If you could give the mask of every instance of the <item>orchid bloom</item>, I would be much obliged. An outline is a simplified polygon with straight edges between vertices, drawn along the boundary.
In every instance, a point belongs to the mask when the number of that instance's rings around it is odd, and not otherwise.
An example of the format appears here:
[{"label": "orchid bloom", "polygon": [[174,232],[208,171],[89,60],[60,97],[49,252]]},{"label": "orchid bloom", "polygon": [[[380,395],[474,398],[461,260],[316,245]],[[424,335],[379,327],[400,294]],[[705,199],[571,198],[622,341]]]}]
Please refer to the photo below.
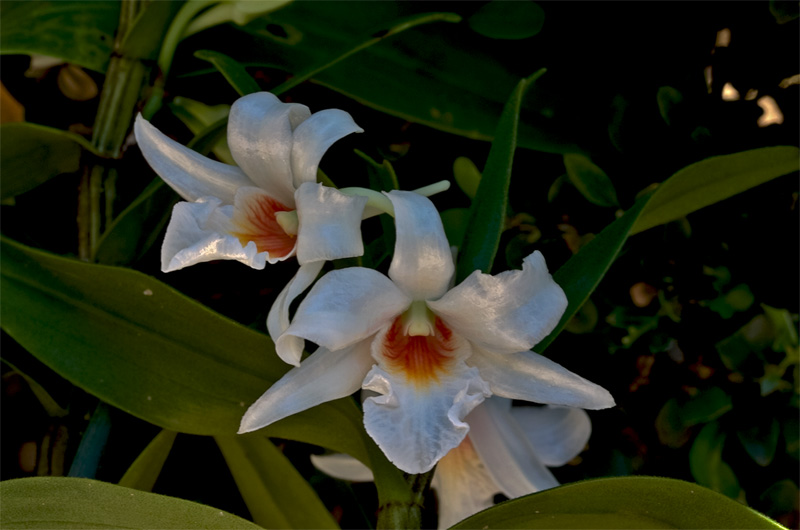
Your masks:
[{"label": "orchid bloom", "polygon": [[238,167],[212,160],[166,137],[140,115],[135,119],[135,135],[144,157],[159,176],[188,202],[180,202],[174,207],[162,248],[161,259],[163,272],[173,271],[202,262],[221,259],[237,260],[257,270],[296,255],[300,264],[314,263],[313,276],[317,274],[325,260],[363,255],[360,225],[367,198],[348,195],[316,183],[317,167],[323,155],[334,142],[349,134],[362,131],[346,111],[329,109],[312,114],[306,106],[294,103],[283,103],[271,93],[261,92],[241,97],[231,107],[227,132],[230,151]]},{"label": "orchid bloom", "polygon": [[[512,407],[510,400],[494,397],[475,408],[465,419],[471,429],[465,439],[439,461],[431,483],[438,496],[438,527],[443,530],[494,504],[494,497],[498,492],[513,498],[558,486],[558,482],[547,467],[561,467],[582,451],[591,434],[591,421],[584,410],[564,407]],[[369,468],[354,458],[342,453],[321,456],[311,455],[312,462],[318,469],[336,478],[358,482],[373,481],[373,475]]]},{"label": "orchid bloom", "polygon": [[[438,212],[429,199],[411,192],[388,192],[396,222],[396,246],[387,277],[377,271],[358,267],[336,270],[321,277],[302,302],[288,328],[275,342],[279,357],[296,365],[249,408],[242,420],[239,433],[252,431],[324,402],[352,394],[360,387],[378,393],[364,402],[364,423],[368,433],[397,468],[409,473],[423,473],[430,469],[446,454],[462,442],[469,429],[463,418],[491,394],[513,399],[591,409],[609,408],[615,404],[609,392],[529,349],[554,329],[567,305],[565,294],[548,273],[544,259],[538,251],[525,258],[522,271],[509,271],[493,276],[476,271],[460,284],[449,289],[455,267]],[[305,339],[315,342],[320,347],[300,364]]]}]

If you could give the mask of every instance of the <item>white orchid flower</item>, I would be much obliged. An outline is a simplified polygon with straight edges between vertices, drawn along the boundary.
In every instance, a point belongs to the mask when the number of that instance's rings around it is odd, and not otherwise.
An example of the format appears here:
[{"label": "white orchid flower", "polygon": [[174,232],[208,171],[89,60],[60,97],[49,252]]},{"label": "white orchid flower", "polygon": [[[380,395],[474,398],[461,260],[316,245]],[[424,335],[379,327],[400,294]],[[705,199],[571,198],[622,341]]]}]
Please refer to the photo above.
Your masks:
[{"label": "white orchid flower", "polygon": [[[493,397],[475,408],[465,419],[471,429],[461,444],[444,456],[438,463],[431,484],[436,491],[438,500],[438,527],[443,530],[494,504],[494,496],[501,492],[510,499],[554,487],[559,484],[548,468],[563,466],[583,450],[591,434],[591,421],[584,410],[564,407],[511,407],[511,400]],[[373,475],[369,468],[354,458],[343,454],[311,455],[312,462],[318,469],[335,478],[357,482],[373,481]]]},{"label": "white orchid flower", "polygon": [[[252,431],[324,402],[349,395],[360,387],[379,394],[364,401],[364,422],[367,431],[393,464],[407,473],[424,473],[463,441],[469,429],[463,418],[491,394],[513,399],[591,409],[609,408],[615,404],[609,392],[529,349],[553,330],[567,305],[565,294],[548,273],[543,256],[538,251],[525,258],[522,271],[509,271],[493,276],[476,271],[460,284],[449,290],[455,267],[438,212],[429,199],[411,192],[388,192],[396,220],[396,246],[387,277],[374,270],[356,267],[332,271],[319,280],[301,303],[290,325],[275,343],[279,357],[295,366],[248,409],[241,422],[240,433]],[[300,364],[304,338],[320,345],[316,352]]]},{"label": "white orchid flower", "polygon": [[294,103],[283,103],[271,93],[261,92],[241,97],[231,107],[228,126],[228,146],[238,167],[212,160],[168,138],[139,115],[135,123],[135,136],[145,158],[158,175],[188,202],[178,203],[174,208],[162,248],[162,271],[169,272],[202,262],[223,259],[236,260],[256,269],[296,256],[301,265],[364,254],[360,226],[367,198],[349,195],[316,183],[317,167],[323,155],[334,142],[349,134],[362,131],[346,111],[329,109],[312,114],[306,106]]}]

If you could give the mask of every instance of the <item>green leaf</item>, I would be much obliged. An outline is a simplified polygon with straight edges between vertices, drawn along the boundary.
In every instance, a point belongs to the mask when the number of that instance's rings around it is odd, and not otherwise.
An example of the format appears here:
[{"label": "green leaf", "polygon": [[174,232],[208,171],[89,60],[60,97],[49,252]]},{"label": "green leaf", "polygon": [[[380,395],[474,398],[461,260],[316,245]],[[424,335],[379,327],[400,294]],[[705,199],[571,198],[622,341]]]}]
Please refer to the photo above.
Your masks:
[{"label": "green leaf", "polygon": [[713,387],[702,391],[693,397],[680,408],[680,416],[685,426],[690,426],[711,421],[719,417],[733,408],[732,398],[719,387]]},{"label": "green leaf", "polygon": [[737,478],[728,464],[722,460],[722,452],[726,437],[725,433],[719,431],[719,425],[716,421],[706,425],[700,432],[694,442],[690,451],[689,458],[690,467],[692,474],[698,483],[735,499],[739,497],[742,491]]},{"label": "green leaf", "polygon": [[[615,259],[628,237],[633,234],[679,217],[767,181],[797,170],[800,151],[797,147],[784,146],[757,149],[734,154],[709,158],[686,167],[665,181],[650,194],[641,198],[623,215],[604,229],[552,275],[564,290],[569,301],[567,309],[553,332],[536,346],[536,351],[541,353],[554,339],[592,293]],[[728,178],[723,182],[718,176],[723,174]],[[766,167],[756,167],[759,163],[764,163]]]},{"label": "green leaf", "polygon": [[659,439],[662,444],[672,448],[677,448],[682,446],[690,439],[690,433],[683,421],[680,414],[680,407],[677,398],[670,398],[664,405],[658,413],[655,424]]},{"label": "green leaf", "polygon": [[339,528],[317,495],[284,455],[261,433],[238,436],[217,436],[215,439],[230,469],[239,490],[255,522],[265,528]]},{"label": "green leaf", "polygon": [[[481,40],[457,25],[441,24],[413,29],[384,42],[378,42],[354,56],[349,57],[367,41],[367,35],[386,36],[399,19],[407,21],[409,11],[425,9],[422,2],[377,2],[370,4],[370,10],[344,10],[335,2],[294,2],[269,16],[270,26],[265,30],[263,22],[244,27],[250,39],[246,50],[241,51],[240,60],[287,71],[295,75],[286,86],[290,87],[310,75],[312,80],[380,111],[441,130],[475,139],[491,140],[508,94],[512,92],[520,77],[529,73],[531,68],[512,55],[491,54]],[[519,126],[519,146],[551,152],[578,152],[575,129],[565,129],[543,114],[542,103],[538,100],[527,102],[525,116]],[[316,67],[298,74],[297,65],[327,65],[323,71]],[[452,21],[458,20],[454,14],[422,14],[410,15],[420,17],[445,15]],[[240,53],[241,46],[219,44],[231,53]]]},{"label": "green leaf", "polygon": [[514,153],[516,149],[520,109],[525,91],[546,71],[542,69],[525,79],[521,79],[510,96],[501,115],[480,183],[470,210],[470,217],[458,262],[455,282],[459,283],[477,269],[489,274],[499,246],[500,236],[505,227],[508,196]]},{"label": "green leaf", "polygon": [[677,219],[697,210],[725,199],[780,176],[800,170],[800,150],[792,145],[761,148],[728,155],[712,157],[693,164],[679,171],[658,187],[646,209],[632,231],[633,235],[655,226]]},{"label": "green leaf", "polygon": [[234,89],[242,96],[260,91],[261,90],[255,80],[251,77],[240,63],[225,54],[209,50],[200,50],[195,52],[195,57],[210,62],[225,78]]},{"label": "green leaf", "polygon": [[569,180],[585,198],[594,204],[605,207],[617,207],[619,204],[613,184],[603,170],[596,165],[588,158],[582,154],[570,153],[563,157]]},{"label": "green leaf", "polygon": [[681,104],[684,98],[680,91],[670,86],[663,86],[658,88],[657,97],[657,102],[661,116],[667,125],[671,125],[674,119],[675,107]]},{"label": "green leaf", "polygon": [[452,208],[441,212],[440,215],[447,238],[450,245],[460,248],[463,242],[469,220],[470,209],[466,208]]},{"label": "green leaf", "polygon": [[156,242],[171,214],[172,208],[179,198],[173,190],[166,185],[162,179],[157,178],[113,221],[99,241],[95,254],[95,260],[106,265],[122,265],[131,263],[145,254]]},{"label": "green leaf", "polygon": [[[378,43],[387,38],[417,26],[434,22],[443,21],[454,23],[460,22],[461,17],[452,13],[426,13],[409,17],[395,22],[392,27],[375,32],[370,39],[359,43],[352,47],[336,55],[332,59],[328,58],[312,62],[315,66],[295,74],[292,78],[275,88],[272,92],[276,94],[280,94],[328,69],[347,58]],[[307,23],[303,25],[304,29],[308,27]],[[335,27],[328,22],[329,27]],[[346,10],[336,9],[341,12]],[[347,11],[349,15],[353,11]]]},{"label": "green leaf", "polygon": [[33,189],[39,185],[60,174],[76,172],[79,168],[82,148],[89,148],[88,142],[80,136],[53,128],[27,123],[9,123],[0,126],[0,165],[2,169],[2,189],[0,199],[4,200]]},{"label": "green leaf", "polygon": [[[0,314],[3,329],[37,358],[72,383],[112,405],[162,428],[191,434],[230,435],[236,433],[244,410],[290,368],[277,358],[271,339],[213,312],[153,278],[129,269],[89,264],[36,250],[0,237],[0,290],[4,294]],[[328,402],[270,425],[263,434],[310,443],[352,455],[373,469],[380,494],[390,500],[409,494],[401,473],[390,464],[364,430],[362,414],[350,398]]]},{"label": "green leaf", "polygon": [[460,189],[471,199],[475,198],[481,179],[481,174],[474,162],[466,157],[459,157],[454,161],[453,170],[455,180]]},{"label": "green leaf", "polygon": [[131,58],[149,60],[157,60],[164,37],[175,15],[184,3],[180,1],[171,1],[169,2],[149,2],[144,4],[142,9],[137,15],[132,26],[128,31],[123,40],[118,53]]},{"label": "green leaf", "polygon": [[2,2],[0,13],[0,54],[39,54],[59,58],[69,63],[79,65],[98,72],[104,72],[108,64],[120,13],[120,2],[114,1],[21,1],[17,2]]},{"label": "green leaf", "polygon": [[780,424],[777,419],[771,417],[766,423],[737,431],[737,437],[751,458],[759,465],[763,467],[767,466],[772,462],[775,455],[780,434]]},{"label": "green leaf", "polygon": [[545,14],[542,8],[533,1],[527,0],[512,2],[500,0],[492,0],[481,8],[469,18],[469,26],[479,34],[496,39],[523,39],[537,35],[541,30],[544,22]]},{"label": "green leaf", "polygon": [[691,529],[782,529],[782,525],[739,503],[693,483],[673,479],[652,477],[620,477],[591,480],[569,484],[505,502],[481,512],[455,525],[453,529],[494,528],[517,529],[657,529],[668,528]]},{"label": "green leaf", "polygon": [[79,528],[160,529],[261,529],[257,525],[216,508],[176,498],[144,492],[89,479],[54,477],[38,477],[10,480],[0,482],[0,496],[3,500],[3,508],[0,512],[0,526],[5,529],[75,529]]},{"label": "green leaf", "polygon": [[151,491],[159,476],[165,462],[171,450],[177,435],[176,431],[162,430],[156,436],[140,454],[122,477],[118,485],[143,491]]}]

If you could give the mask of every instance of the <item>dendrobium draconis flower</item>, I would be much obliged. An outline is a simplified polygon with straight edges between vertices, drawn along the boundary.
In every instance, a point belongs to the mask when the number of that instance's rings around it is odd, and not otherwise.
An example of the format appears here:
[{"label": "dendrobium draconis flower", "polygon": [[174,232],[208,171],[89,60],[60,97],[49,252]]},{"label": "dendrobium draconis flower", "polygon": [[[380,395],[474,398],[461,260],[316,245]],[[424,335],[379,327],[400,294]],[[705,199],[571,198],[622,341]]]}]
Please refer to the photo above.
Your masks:
[{"label": "dendrobium draconis flower", "polygon": [[[498,493],[514,498],[557,486],[558,482],[548,468],[563,466],[582,451],[591,434],[591,423],[585,411],[573,408],[547,406],[543,407],[511,406],[512,401],[494,396],[479,405],[464,419],[471,429],[459,446],[447,453],[438,464],[431,483],[438,496],[438,525],[442,530],[494,504],[494,496]],[[340,453],[322,456],[312,455],[312,461],[317,468],[336,478],[359,482],[373,481],[371,469],[354,458]]]},{"label": "dendrobium draconis flower", "polygon": [[362,132],[347,112],[337,109],[328,109],[311,114],[306,106],[295,103],[283,103],[271,93],[261,92],[241,97],[231,107],[227,131],[228,146],[238,167],[212,160],[166,137],[140,115],[135,119],[135,136],[145,158],[159,176],[188,202],[178,203],[174,208],[162,248],[162,271],[168,272],[206,261],[224,259],[236,260],[256,269],[296,256],[301,265],[320,262],[312,270],[315,277],[325,260],[363,255],[360,225],[367,198],[349,195],[316,183],[317,167],[323,155],[334,142],[352,133]]},{"label": "dendrobium draconis flower", "polygon": [[[248,409],[241,422],[240,433],[252,431],[324,402],[349,395],[360,387],[379,394],[364,400],[364,423],[368,433],[397,468],[409,473],[424,473],[463,441],[469,429],[463,418],[492,394],[512,399],[590,409],[608,408],[615,404],[608,391],[529,350],[555,327],[568,304],[564,292],[552,279],[538,250],[524,260],[523,269],[492,276],[477,271],[451,290],[454,264],[438,212],[429,199],[411,192],[393,191],[388,193],[396,222],[396,244],[387,277],[375,270],[357,267],[336,270],[323,276],[306,295],[286,331],[275,341],[279,357],[296,365]],[[304,339],[314,342],[320,347],[300,364]]]}]

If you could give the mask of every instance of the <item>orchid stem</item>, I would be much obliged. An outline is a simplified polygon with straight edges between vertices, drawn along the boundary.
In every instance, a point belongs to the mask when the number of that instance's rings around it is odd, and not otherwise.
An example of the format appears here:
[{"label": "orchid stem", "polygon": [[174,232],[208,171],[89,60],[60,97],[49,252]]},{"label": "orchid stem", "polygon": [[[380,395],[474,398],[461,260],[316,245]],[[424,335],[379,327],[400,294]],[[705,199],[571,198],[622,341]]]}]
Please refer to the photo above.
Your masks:
[{"label": "orchid stem", "polygon": [[384,529],[403,530],[422,529],[422,510],[424,499],[430,484],[435,468],[434,469],[422,474],[405,474],[405,478],[410,490],[411,495],[407,502],[392,501],[382,506],[379,510],[376,528],[380,530]]},{"label": "orchid stem", "polygon": [[[394,218],[394,209],[392,203],[384,193],[366,188],[357,187],[339,188],[340,193],[352,196],[362,196],[368,198],[365,211],[365,219],[381,213],[387,213]],[[420,195],[427,197],[434,195],[447,190],[450,188],[450,181],[444,180],[412,191]],[[370,207],[373,210],[369,211]]]}]

